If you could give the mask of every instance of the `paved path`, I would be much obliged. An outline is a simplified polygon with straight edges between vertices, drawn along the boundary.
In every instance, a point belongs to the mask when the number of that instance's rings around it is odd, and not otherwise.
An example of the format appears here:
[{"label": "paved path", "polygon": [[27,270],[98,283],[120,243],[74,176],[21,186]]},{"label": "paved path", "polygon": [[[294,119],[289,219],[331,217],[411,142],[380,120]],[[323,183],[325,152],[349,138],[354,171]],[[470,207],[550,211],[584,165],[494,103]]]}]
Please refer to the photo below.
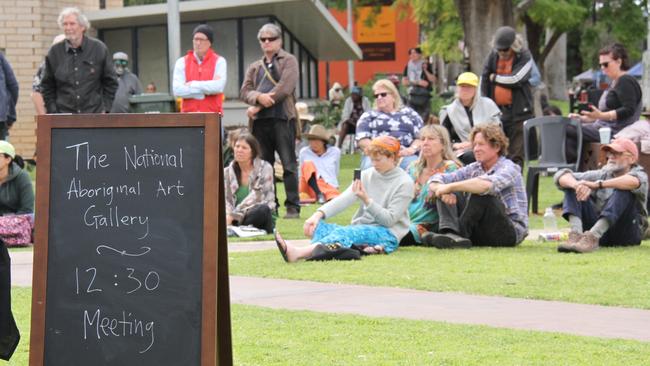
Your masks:
[{"label": "paved path", "polygon": [[554,301],[545,301],[450,293],[444,293],[392,288],[320,283],[314,282],[231,276],[231,303],[255,305],[279,309],[305,310],[330,313],[362,314],[367,316],[439,321],[466,324],[476,324],[517,329],[558,332],[578,335],[650,341],[650,311],[646,310],[578,304]]},{"label": "paved path", "polygon": [[[320,312],[358,314],[375,317],[385,317],[437,321],[464,324],[475,324],[516,329],[557,332],[578,335],[650,341],[650,310],[578,304],[555,301],[544,301],[473,295],[422,291],[394,288],[333,284],[302,281],[231,276],[231,303],[253,305],[281,309],[306,310]],[[31,286],[32,270],[32,251],[10,252],[12,260],[12,286]],[[234,243],[228,246],[231,252],[261,250],[275,248],[274,242],[258,242],[254,243]],[[307,241],[291,241],[299,245],[308,245]]]}]

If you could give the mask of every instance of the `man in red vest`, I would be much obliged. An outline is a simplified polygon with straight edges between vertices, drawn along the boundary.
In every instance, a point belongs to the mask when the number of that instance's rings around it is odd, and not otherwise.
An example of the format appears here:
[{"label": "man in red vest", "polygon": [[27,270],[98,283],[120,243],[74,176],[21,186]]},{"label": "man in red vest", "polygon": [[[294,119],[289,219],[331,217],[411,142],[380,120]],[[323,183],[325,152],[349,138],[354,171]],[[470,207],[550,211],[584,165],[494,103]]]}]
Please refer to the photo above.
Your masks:
[{"label": "man in red vest", "polygon": [[211,49],[213,38],[213,30],[208,24],[200,24],[193,30],[193,50],[189,51],[185,56],[178,59],[175,64],[173,76],[173,92],[175,96],[183,98],[181,112],[214,112],[222,114],[223,94],[227,77],[227,65],[226,60]]}]

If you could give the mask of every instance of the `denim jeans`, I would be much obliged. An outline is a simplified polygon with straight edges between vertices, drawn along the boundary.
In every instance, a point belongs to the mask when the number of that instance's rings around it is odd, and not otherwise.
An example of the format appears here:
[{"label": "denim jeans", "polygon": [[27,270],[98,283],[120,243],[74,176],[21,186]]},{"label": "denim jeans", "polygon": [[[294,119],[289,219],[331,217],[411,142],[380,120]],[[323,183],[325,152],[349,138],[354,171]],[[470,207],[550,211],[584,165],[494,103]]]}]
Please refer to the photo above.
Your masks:
[{"label": "denim jeans", "polygon": [[446,204],[440,199],[435,200],[439,216],[439,232],[451,231],[471,240],[473,246],[517,246],[517,236],[513,223],[507,215],[503,203],[494,196],[489,195],[463,194],[457,194],[457,204],[452,206]]},{"label": "denim jeans", "polygon": [[638,209],[636,199],[633,193],[629,191],[619,190],[615,190],[599,213],[594,203],[591,199],[586,201],[578,201],[574,190],[565,190],[563,205],[563,217],[568,220],[570,214],[578,217],[582,220],[583,226],[583,230],[589,230],[596,222],[599,218],[604,218],[609,222],[610,227],[600,239],[599,246],[620,246],[639,245],[641,241],[641,235],[640,220],[642,219]]},{"label": "denim jeans", "polygon": [[[295,153],[296,121],[294,120],[289,121],[277,119],[261,119],[254,121],[252,134],[260,143],[262,159],[268,162],[273,166],[275,162],[275,151],[277,151],[283,166],[283,179],[285,187],[286,197],[284,204],[287,208],[291,207],[300,211],[298,188],[298,172],[297,161]],[[279,207],[277,196],[277,187],[276,190],[276,207]]]}]

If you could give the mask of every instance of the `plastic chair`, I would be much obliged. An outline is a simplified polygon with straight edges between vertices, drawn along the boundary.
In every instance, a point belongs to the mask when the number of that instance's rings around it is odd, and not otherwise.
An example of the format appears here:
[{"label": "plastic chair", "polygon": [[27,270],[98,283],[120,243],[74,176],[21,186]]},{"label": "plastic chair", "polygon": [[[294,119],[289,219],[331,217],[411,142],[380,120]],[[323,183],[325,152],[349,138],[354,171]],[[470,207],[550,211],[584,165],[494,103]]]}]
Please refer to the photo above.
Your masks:
[{"label": "plastic chair", "polygon": [[[524,122],[524,142],[525,164],[527,168],[526,190],[528,202],[528,207],[530,207],[532,202],[532,212],[537,214],[538,204],[539,173],[547,173],[554,173],[561,169],[566,168],[577,171],[581,159],[582,145],[582,133],[580,121],[558,116],[543,116],[545,117],[534,118]],[[566,151],[565,144],[567,136],[566,131],[568,125],[572,125],[576,128],[578,145],[577,148],[577,158],[575,163],[568,163],[566,157]],[[532,128],[537,128],[537,134],[540,138],[539,147],[539,158],[536,164],[531,164],[528,147],[528,139]]]}]

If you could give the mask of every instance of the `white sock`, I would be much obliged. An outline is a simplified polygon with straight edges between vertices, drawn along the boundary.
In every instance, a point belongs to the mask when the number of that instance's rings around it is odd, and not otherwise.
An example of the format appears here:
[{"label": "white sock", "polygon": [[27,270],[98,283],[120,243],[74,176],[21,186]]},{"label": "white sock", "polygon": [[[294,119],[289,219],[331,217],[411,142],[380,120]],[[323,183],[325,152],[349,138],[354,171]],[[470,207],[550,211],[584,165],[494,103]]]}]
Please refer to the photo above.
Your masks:
[{"label": "white sock", "polygon": [[590,230],[591,233],[598,238],[601,238],[608,229],[609,229],[610,225],[608,221],[604,218],[600,218],[594,225]]}]

